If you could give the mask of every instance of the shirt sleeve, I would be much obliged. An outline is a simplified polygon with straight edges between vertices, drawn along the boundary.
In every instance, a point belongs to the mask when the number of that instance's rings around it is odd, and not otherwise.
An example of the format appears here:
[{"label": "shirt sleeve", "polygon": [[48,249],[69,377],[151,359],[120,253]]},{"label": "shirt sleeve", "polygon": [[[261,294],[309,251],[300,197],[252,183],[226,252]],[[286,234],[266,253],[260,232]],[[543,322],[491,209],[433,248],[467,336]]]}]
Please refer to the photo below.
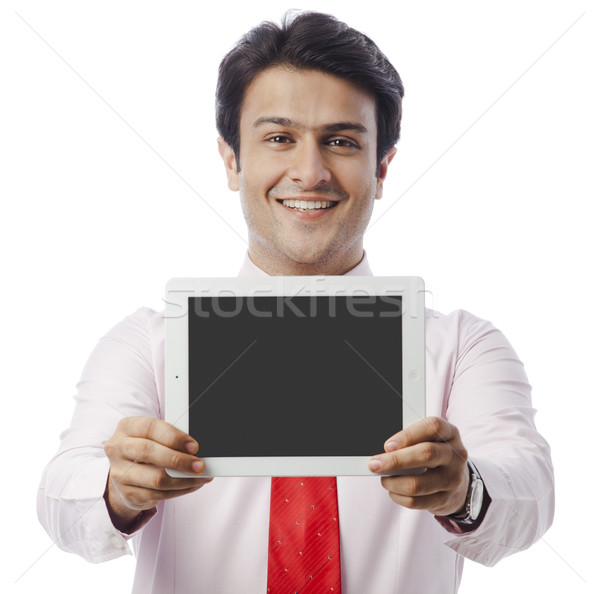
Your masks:
[{"label": "shirt sleeve", "polygon": [[[70,427],[62,433],[59,450],[44,471],[38,493],[37,508],[40,521],[56,545],[66,551],[75,553],[92,562],[101,562],[131,553],[127,540],[132,536],[119,532],[112,524],[103,498],[109,470],[109,462],[104,453],[104,444],[113,434],[120,419],[131,416],[161,416],[147,323],[150,310],[140,310],[116,326],[100,340],[88,359],[77,387],[74,412]],[[146,514],[144,520],[135,527],[139,531],[154,514]]]},{"label": "shirt sleeve", "polygon": [[527,548],[539,539],[551,525],[554,513],[554,478],[549,446],[536,429],[534,419],[536,411],[532,408],[530,387],[523,365],[504,335],[491,324],[459,311],[456,351],[449,374],[446,418],[458,427],[470,457],[482,477],[490,501],[483,520],[475,530],[462,534],[448,518],[435,518],[454,537],[444,543],[460,554],[474,561],[491,566],[504,557]]}]

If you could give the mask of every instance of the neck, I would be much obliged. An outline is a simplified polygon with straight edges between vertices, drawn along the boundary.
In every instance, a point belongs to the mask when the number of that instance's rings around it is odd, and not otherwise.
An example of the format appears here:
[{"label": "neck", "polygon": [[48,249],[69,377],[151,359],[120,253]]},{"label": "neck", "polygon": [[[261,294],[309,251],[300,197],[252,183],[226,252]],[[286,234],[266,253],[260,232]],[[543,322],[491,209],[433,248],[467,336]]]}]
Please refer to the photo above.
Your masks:
[{"label": "neck", "polygon": [[359,264],[363,258],[364,252],[361,244],[360,251],[352,256],[339,260],[334,260],[311,262],[308,263],[295,261],[289,258],[283,260],[279,259],[264,258],[254,250],[250,249],[248,254],[251,261],[262,270],[271,276],[288,276],[341,275],[345,274]]}]

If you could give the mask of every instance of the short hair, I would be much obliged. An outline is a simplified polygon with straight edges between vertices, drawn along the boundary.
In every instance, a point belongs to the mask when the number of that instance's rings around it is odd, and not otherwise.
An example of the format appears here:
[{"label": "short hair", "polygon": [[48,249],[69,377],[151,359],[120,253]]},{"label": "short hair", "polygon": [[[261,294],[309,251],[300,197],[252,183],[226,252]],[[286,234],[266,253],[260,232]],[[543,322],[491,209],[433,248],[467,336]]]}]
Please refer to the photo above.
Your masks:
[{"label": "short hair", "polygon": [[404,88],[398,73],[386,57],[370,38],[330,15],[316,12],[287,13],[283,18],[281,26],[273,22],[263,22],[245,34],[220,63],[216,93],[216,120],[218,132],[233,150],[239,169],[240,129],[241,106],[248,86],[258,74],[269,67],[278,66],[289,67],[300,70],[311,69],[334,75],[352,82],[374,95],[376,106],[377,136],[377,169],[388,150],[398,142],[399,136]]}]

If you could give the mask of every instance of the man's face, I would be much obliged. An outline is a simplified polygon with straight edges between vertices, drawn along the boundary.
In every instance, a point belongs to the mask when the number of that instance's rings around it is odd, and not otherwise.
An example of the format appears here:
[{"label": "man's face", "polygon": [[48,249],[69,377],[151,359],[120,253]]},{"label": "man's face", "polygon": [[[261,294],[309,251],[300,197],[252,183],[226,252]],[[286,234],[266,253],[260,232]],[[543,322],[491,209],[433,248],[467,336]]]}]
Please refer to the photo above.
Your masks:
[{"label": "man's face", "polygon": [[395,149],[390,150],[378,169],[376,161],[377,135],[375,100],[371,94],[346,80],[316,71],[272,67],[257,75],[246,91],[241,110],[239,172],[232,149],[221,140],[220,150],[226,165],[230,189],[239,190],[243,210],[249,231],[249,255],[253,262],[270,274],[342,274],[362,260],[363,236],[371,216],[374,200],[381,197],[383,181]]}]

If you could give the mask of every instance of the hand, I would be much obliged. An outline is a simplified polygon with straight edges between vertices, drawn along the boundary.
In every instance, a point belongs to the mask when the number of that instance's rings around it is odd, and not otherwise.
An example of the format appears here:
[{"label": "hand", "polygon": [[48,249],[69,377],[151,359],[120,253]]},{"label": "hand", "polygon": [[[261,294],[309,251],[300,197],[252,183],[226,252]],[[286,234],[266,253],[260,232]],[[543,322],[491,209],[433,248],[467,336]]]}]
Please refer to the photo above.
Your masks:
[{"label": "hand", "polygon": [[[122,531],[127,531],[141,511],[152,509],[160,501],[194,492],[213,478],[198,477],[205,469],[204,462],[193,455],[198,449],[198,443],[188,435],[162,420],[146,417],[130,417],[121,420],[114,435],[106,442],[104,449],[110,463],[110,469],[105,496],[109,513],[116,528]],[[196,475],[190,478],[172,478],[166,473],[165,468],[173,469]]]},{"label": "hand", "polygon": [[457,428],[447,421],[436,417],[429,417],[415,423],[387,440],[384,447],[386,453],[373,456],[369,462],[370,470],[384,475],[399,470],[426,468],[426,473],[399,476],[381,477],[382,485],[388,490],[393,501],[410,509],[427,510],[436,515],[448,515],[460,512],[464,506],[469,484],[469,471],[466,462],[468,455]]}]

